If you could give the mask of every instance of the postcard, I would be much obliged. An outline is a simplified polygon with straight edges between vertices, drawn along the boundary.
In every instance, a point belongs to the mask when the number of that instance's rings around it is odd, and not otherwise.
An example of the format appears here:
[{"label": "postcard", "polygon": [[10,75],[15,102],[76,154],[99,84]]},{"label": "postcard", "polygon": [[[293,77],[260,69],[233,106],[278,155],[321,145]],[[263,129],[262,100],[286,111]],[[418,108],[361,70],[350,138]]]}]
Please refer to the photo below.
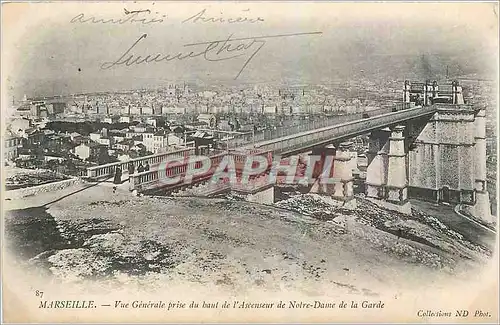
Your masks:
[{"label": "postcard", "polygon": [[280,323],[498,323],[498,193],[497,189],[499,36],[498,2],[286,2],[167,1],[75,2],[11,2],[2,4],[2,200],[2,316],[5,323],[205,323],[209,322]]}]

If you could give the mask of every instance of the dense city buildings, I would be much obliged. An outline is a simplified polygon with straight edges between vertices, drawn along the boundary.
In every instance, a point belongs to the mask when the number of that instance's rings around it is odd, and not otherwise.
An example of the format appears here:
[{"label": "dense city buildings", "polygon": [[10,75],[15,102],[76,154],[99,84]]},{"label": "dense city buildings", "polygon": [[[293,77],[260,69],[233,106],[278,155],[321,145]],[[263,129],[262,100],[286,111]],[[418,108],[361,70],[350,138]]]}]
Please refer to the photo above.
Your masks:
[{"label": "dense city buildings", "polygon": [[[183,146],[194,146],[196,131],[204,131],[206,136],[213,136],[220,141],[219,147],[232,138],[232,134],[248,134],[309,123],[326,118],[355,113],[362,113],[368,117],[370,111],[395,106],[404,95],[401,82],[380,84],[364,81],[348,82],[328,85],[307,85],[287,86],[255,85],[236,87],[199,86],[187,84],[171,84],[162,88],[100,93],[78,94],[40,98],[24,98],[12,102],[15,113],[8,121],[5,142],[5,156],[7,163],[25,167],[47,167],[74,175],[84,173],[86,167],[117,161],[125,161],[137,157],[171,151]],[[492,99],[491,86],[487,82],[467,81],[463,82],[469,84],[467,98],[479,105],[489,105]],[[489,116],[488,162],[493,166],[496,162],[494,139],[491,126],[495,116]],[[446,84],[441,86],[440,93],[445,93]],[[488,109],[488,115],[495,113]]]},{"label": "dense city buildings", "polygon": [[6,139],[6,158],[8,163],[26,167],[49,167],[74,175],[84,173],[85,167],[117,161],[124,161],[136,157],[170,151],[182,146],[194,144],[193,134],[199,130],[217,134],[218,139],[229,139],[231,132],[248,133],[300,124],[324,117],[371,111],[380,107],[393,105],[401,96],[400,92],[383,90],[373,85],[362,90],[349,83],[327,86],[300,85],[296,86],[276,86],[260,85],[244,87],[203,87],[185,83],[168,85],[162,88],[100,93],[77,94],[39,98],[29,98],[25,95],[21,100],[11,102],[16,113],[9,119],[7,126],[9,133]]},{"label": "dense city buildings", "polygon": [[[379,84],[353,81],[331,85],[264,86],[231,87],[199,86],[186,84],[170,85],[163,88],[101,93],[77,94],[47,98],[24,98],[18,102],[12,101],[16,112],[8,121],[4,155],[8,165],[26,168],[40,168],[47,169],[69,176],[85,176],[89,167],[118,162],[126,162],[140,157],[162,154],[193,146],[196,154],[206,154],[235,149],[243,145],[316,128],[327,121],[341,123],[343,116],[359,114],[359,118],[366,118],[376,115],[378,110],[397,111],[405,100],[416,105],[445,104],[453,93],[454,82],[448,81],[437,83],[428,80],[424,82],[399,82],[399,90],[396,83]],[[495,194],[496,174],[495,112],[489,108],[495,107],[492,84],[486,81],[465,80],[460,83],[465,85],[462,96],[470,103],[479,107],[486,107],[486,133],[488,189]],[[354,152],[360,160],[366,159],[369,145],[367,134],[354,138]],[[365,172],[361,170],[357,177],[361,177]]]}]

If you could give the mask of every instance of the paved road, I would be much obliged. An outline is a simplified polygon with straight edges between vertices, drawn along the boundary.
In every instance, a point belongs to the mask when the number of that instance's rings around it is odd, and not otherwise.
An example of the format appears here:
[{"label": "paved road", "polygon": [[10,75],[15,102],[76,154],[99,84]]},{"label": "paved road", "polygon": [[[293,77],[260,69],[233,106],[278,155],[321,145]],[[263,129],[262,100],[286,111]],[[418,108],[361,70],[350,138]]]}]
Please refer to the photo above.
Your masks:
[{"label": "paved road", "polygon": [[447,226],[463,235],[464,237],[472,242],[479,244],[493,250],[495,246],[496,236],[495,234],[464,218],[454,212],[454,205],[439,205],[427,202],[415,200],[411,200],[411,204],[416,208],[430,215],[434,216]]}]

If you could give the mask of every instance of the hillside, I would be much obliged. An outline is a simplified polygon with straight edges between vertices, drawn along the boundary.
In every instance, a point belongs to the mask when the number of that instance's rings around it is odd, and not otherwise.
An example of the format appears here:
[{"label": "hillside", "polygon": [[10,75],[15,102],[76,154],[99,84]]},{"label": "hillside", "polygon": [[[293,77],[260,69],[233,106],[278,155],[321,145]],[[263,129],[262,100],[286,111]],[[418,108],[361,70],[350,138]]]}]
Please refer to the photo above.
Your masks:
[{"label": "hillside", "polygon": [[[235,292],[242,292],[256,288],[267,290],[291,289],[316,294],[334,294],[353,293],[375,296],[388,290],[401,290],[426,284],[440,283],[451,278],[463,278],[480,269],[490,260],[492,246],[477,243],[467,236],[450,229],[435,218],[415,210],[412,217],[386,212],[360,197],[358,210],[351,212],[330,207],[326,199],[313,195],[296,196],[272,206],[265,206],[231,199],[212,199],[152,197],[131,197],[124,193],[115,193],[102,188],[97,190],[84,190],[54,203],[46,210],[33,202],[34,207],[8,213],[6,220],[7,249],[22,257],[21,265],[36,265],[61,281],[77,283],[87,280],[96,280],[110,284],[137,283],[154,289],[164,282],[210,284]],[[43,195],[31,200],[44,200]]]}]

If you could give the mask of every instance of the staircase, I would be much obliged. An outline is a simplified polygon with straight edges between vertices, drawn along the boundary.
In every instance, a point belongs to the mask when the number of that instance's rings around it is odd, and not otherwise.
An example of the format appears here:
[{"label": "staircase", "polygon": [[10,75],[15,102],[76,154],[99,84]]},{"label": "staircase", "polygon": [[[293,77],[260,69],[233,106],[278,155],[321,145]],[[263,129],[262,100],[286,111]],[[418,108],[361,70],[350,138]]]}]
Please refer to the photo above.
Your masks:
[{"label": "staircase", "polygon": [[200,183],[193,184],[185,188],[179,190],[172,193],[172,196],[177,197],[207,197],[221,192],[230,189],[230,185],[229,182],[224,182],[220,181],[216,183],[212,183],[210,179]]}]

